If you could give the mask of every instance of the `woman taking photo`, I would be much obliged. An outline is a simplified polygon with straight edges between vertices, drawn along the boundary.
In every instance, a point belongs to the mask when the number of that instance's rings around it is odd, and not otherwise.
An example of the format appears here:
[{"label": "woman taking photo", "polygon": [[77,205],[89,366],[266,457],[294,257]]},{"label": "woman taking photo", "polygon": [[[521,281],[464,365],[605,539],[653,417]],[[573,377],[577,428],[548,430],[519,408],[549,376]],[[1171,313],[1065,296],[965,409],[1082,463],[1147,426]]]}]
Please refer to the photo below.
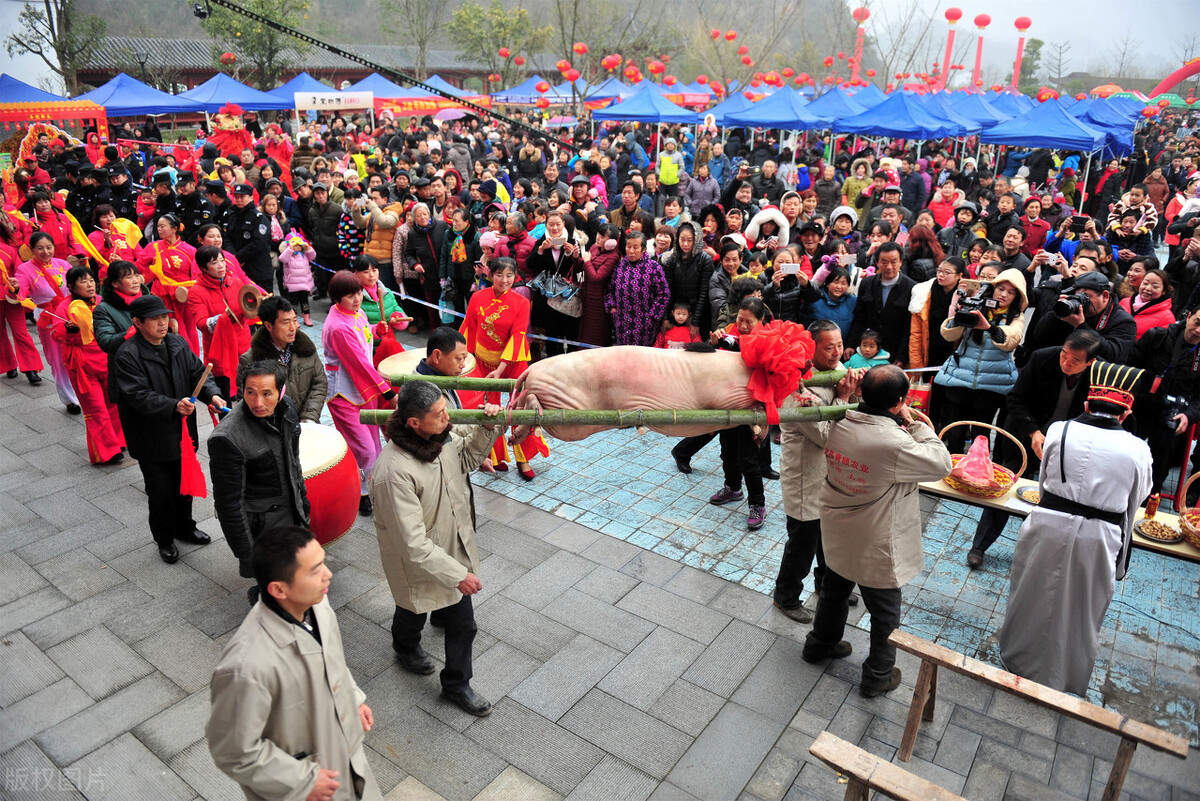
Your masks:
[{"label": "woman taking photo", "polygon": [[847,337],[852,323],[857,296],[849,291],[851,279],[849,272],[844,268],[836,266],[836,256],[825,256],[827,268],[820,283],[819,297],[802,308],[801,322],[806,325],[816,320],[827,319],[837,323],[843,337]]},{"label": "woman taking photo", "polygon": [[[554,279],[562,279],[575,286],[575,292],[580,291],[578,285],[584,271],[583,247],[576,238],[574,220],[556,210],[547,214],[545,235],[536,242],[527,262],[530,271],[540,278],[539,283]],[[548,336],[559,339],[577,340],[580,319],[567,314],[551,306],[549,300],[535,285],[533,289],[532,325],[545,331]],[[565,352],[561,342],[545,341],[545,356],[553,356]]]},{"label": "woman taking photo", "polygon": [[[530,360],[530,354],[526,338],[530,315],[530,302],[512,289],[516,279],[516,264],[511,257],[495,257],[489,263],[490,287],[479,290],[472,295],[461,330],[466,339],[469,352],[475,356],[476,365],[470,376],[492,378],[518,378],[525,370]],[[532,434],[522,442],[513,444],[513,454],[521,477],[527,481],[533,480],[535,474],[528,462],[536,454],[549,455],[548,449],[539,434]],[[507,470],[507,448],[502,432],[493,447],[491,457],[493,469],[502,471]],[[486,393],[486,403],[500,402],[500,393]]]},{"label": "woman taking photo", "polygon": [[55,313],[60,319],[53,319],[53,337],[62,347],[67,371],[84,415],[89,461],[95,465],[111,465],[123,461],[124,437],[116,406],[109,400],[108,383],[108,357],[99,345],[94,332],[93,312],[97,302],[95,279],[87,267],[77,266],[68,270],[65,281],[71,294],[60,302]]},{"label": "woman taking photo", "polygon": [[328,406],[336,429],[341,433],[354,456],[360,472],[360,515],[370,515],[373,507],[366,486],[372,469],[382,449],[379,426],[360,423],[360,410],[388,408],[396,394],[372,364],[372,329],[361,309],[363,297],[362,285],[352,271],[338,271],[331,279],[327,292],[332,304],[322,331],[322,348],[328,385]]},{"label": "woman taking photo", "polygon": [[34,305],[38,309],[36,325],[43,352],[50,366],[59,399],[63,402],[69,414],[80,414],[81,408],[69,378],[61,345],[52,335],[53,319],[52,314],[69,294],[64,285],[65,275],[71,267],[65,260],[55,257],[55,240],[46,231],[37,231],[30,237],[31,259],[19,265],[16,270],[17,296],[26,308]]}]

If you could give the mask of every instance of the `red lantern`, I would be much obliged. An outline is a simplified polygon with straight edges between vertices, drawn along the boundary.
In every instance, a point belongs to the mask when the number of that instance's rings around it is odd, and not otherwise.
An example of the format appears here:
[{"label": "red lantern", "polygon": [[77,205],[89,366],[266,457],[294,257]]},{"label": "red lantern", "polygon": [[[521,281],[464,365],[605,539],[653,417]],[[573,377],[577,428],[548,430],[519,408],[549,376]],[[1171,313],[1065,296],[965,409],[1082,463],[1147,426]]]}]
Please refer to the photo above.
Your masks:
[{"label": "red lantern", "polygon": [[798,75],[798,79],[802,82],[811,82],[811,78],[809,74],[805,73],[801,73]]},{"label": "red lantern", "polygon": [[721,31],[717,29],[713,29],[710,31],[710,35],[713,40],[718,40],[721,35]]},{"label": "red lantern", "polygon": [[556,68],[561,72],[563,72],[571,67],[570,62],[564,59],[560,59],[556,64]]},{"label": "red lantern", "polygon": [[1162,108],[1167,108],[1170,104],[1169,100],[1164,98],[1158,101],[1157,105]]},{"label": "red lantern", "polygon": [[885,90],[887,93],[891,93],[895,88],[895,84],[893,83],[888,83],[886,86]]},{"label": "red lantern", "polygon": [[1085,95],[1087,94],[1082,92],[1075,95],[1075,99],[1078,101],[1082,101],[1082,100],[1086,99],[1087,95]]},{"label": "red lantern", "polygon": [[998,93],[1002,91],[1003,87],[999,84],[994,84],[990,87],[992,91]]},{"label": "red lantern", "polygon": [[1031,27],[1032,23],[1031,19],[1027,16],[1017,17],[1014,23],[1018,31],[1023,33]]},{"label": "red lantern", "polygon": [[708,76],[705,74],[701,74],[696,77],[696,82],[700,84],[708,84],[709,82]]},{"label": "red lantern", "polygon": [[741,45],[737,51],[738,55],[744,55],[748,54],[749,48],[745,45]]},{"label": "red lantern", "polygon": [[992,21],[988,14],[979,14],[974,19],[974,24],[981,30],[986,28]]},{"label": "red lantern", "polygon": [[499,83],[501,80],[501,75],[497,73],[493,73],[488,76],[488,81],[494,83]]},{"label": "red lantern", "polygon": [[845,55],[843,51],[839,51],[837,54],[837,59],[841,60],[845,59]]},{"label": "red lantern", "polygon": [[537,107],[544,109],[549,107],[550,102],[547,98],[541,97],[536,100]]},{"label": "red lantern", "polygon": [[1059,97],[1059,93],[1052,88],[1046,87],[1041,87],[1038,91],[1035,97],[1040,102],[1045,102],[1049,100],[1057,99]]},{"label": "red lantern", "polygon": [[648,71],[652,74],[658,75],[665,71],[665,66],[663,62],[659,60],[652,60],[648,65]]},{"label": "red lantern", "polygon": [[228,66],[234,64],[236,61],[236,54],[227,51],[221,55],[220,60],[221,64]]},{"label": "red lantern", "polygon": [[523,56],[517,55],[513,60],[513,62],[516,66],[520,67],[525,66],[526,60]]},{"label": "red lantern", "polygon": [[956,24],[959,19],[961,19],[963,14],[960,8],[952,7],[945,10],[945,17],[949,24],[953,25]]},{"label": "red lantern", "polygon": [[754,101],[755,97],[754,93],[750,91],[746,91],[742,93],[747,100]]},{"label": "red lantern", "polygon": [[843,88],[850,88],[852,85],[851,81],[845,80],[841,82],[842,89]]},{"label": "red lantern", "polygon": [[774,71],[771,71],[764,76],[764,80],[768,83],[776,84],[780,82],[780,74]]},{"label": "red lantern", "polygon": [[674,86],[677,82],[676,77],[672,75],[668,75],[663,78],[663,83],[668,86]]},{"label": "red lantern", "polygon": [[833,56],[827,56],[823,59],[823,63],[825,67],[831,67],[834,62]]},{"label": "red lantern", "polygon": [[789,79],[795,75],[795,71],[789,67],[785,67],[781,72],[782,78]]},{"label": "red lantern", "polygon": [[638,74],[638,70],[636,66],[628,65],[624,71],[625,76],[629,79],[633,81],[634,76]]},{"label": "red lantern", "polygon": [[753,88],[757,88],[761,87],[763,82],[756,79],[751,81],[750,86]]},{"label": "red lantern", "polygon": [[728,30],[725,34],[726,40],[731,42],[737,39],[738,33],[734,30]]},{"label": "red lantern", "polygon": [[982,79],[976,79],[973,84],[977,87],[982,87],[983,83]]},{"label": "red lantern", "polygon": [[510,54],[510,49],[506,47],[502,47],[498,50],[498,54],[501,58],[505,59],[509,58]]},{"label": "red lantern", "polygon": [[905,77],[903,73],[896,73],[894,77],[897,81],[901,80]]},{"label": "red lantern", "polygon": [[568,70],[563,74],[567,81],[574,82],[580,78],[581,74],[579,70],[573,68]]},{"label": "red lantern", "polygon": [[824,82],[827,84],[832,84],[836,81],[836,77],[834,76],[827,76]]},{"label": "red lantern", "polygon": [[1197,98],[1193,96],[1189,96],[1185,101],[1189,107],[1197,102]]},{"label": "red lantern", "polygon": [[576,42],[573,46],[573,52],[580,56],[585,55],[588,51],[588,47],[585,43],[581,42]]},{"label": "red lantern", "polygon": [[872,69],[868,69],[866,72],[867,77],[872,78],[876,76],[876,71]]},{"label": "red lantern", "polygon": [[1141,113],[1143,117],[1149,118],[1154,116],[1159,113],[1159,109],[1156,107],[1148,107],[1143,109]]},{"label": "red lantern", "polygon": [[755,72],[752,76],[752,80],[756,80],[761,82],[764,81],[766,76],[761,72]]},{"label": "red lantern", "polygon": [[801,86],[805,84],[805,79],[800,76],[796,76],[793,81],[796,86]]},{"label": "red lantern", "polygon": [[668,64],[671,60],[671,56],[669,54],[665,54],[660,56],[660,60],[664,62],[664,64]]},{"label": "red lantern", "polygon": [[861,26],[870,16],[870,10],[864,7],[854,9],[852,13],[852,18]]},{"label": "red lantern", "polygon": [[543,94],[547,93],[550,89],[550,85],[545,81],[541,81],[536,84],[534,88],[538,93]]},{"label": "red lantern", "polygon": [[714,80],[709,83],[710,88],[717,96],[725,94],[725,87],[718,81]]},{"label": "red lantern", "polygon": [[742,57],[741,61],[744,65],[749,66],[753,66],[753,60],[747,55]]}]

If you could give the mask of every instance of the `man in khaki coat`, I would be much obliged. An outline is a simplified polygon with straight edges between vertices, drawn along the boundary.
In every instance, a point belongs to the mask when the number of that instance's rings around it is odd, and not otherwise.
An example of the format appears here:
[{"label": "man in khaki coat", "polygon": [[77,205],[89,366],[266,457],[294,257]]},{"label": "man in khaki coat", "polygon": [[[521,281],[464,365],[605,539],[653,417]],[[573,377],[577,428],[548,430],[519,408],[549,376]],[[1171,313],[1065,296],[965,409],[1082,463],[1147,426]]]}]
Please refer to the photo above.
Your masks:
[{"label": "man in khaki coat", "polygon": [[807,636],[802,658],[810,662],[850,655],[851,644],[841,639],[848,613],[848,598],[856,583],[871,617],[870,652],[862,667],[861,693],[870,698],[895,689],[901,681],[900,670],[895,667],[895,650],[887,640],[900,621],[901,587],[923,569],[922,529],[917,482],[943,479],[951,469],[950,453],[931,428],[913,418],[906,403],[910,383],[902,370],[890,364],[871,368],[861,382],[862,404],[831,427],[825,448],[828,476],[821,495],[822,542],[827,566],[812,631]]},{"label": "man in khaki coat", "polygon": [[[436,386],[423,380],[405,384],[398,393],[396,410],[387,421],[388,440],[371,474],[370,485],[382,562],[396,606],[392,624],[393,647],[403,669],[426,676],[435,670],[432,660],[419,644],[427,613],[436,612],[445,632],[445,666],[440,675],[443,696],[472,715],[486,716],[492,705],[469,686],[472,675],[471,648],[477,630],[470,597],[481,589],[469,476],[485,460],[496,437],[492,426],[471,426],[465,435],[451,429],[445,398]],[[483,408],[487,416],[495,416],[501,409],[490,403]]]},{"label": "man in khaki coat", "polygon": [[[826,568],[825,559],[821,545],[820,495],[826,476],[824,449],[833,421],[781,424],[780,482],[787,522],[787,538],[773,595],[775,607],[788,617],[800,623],[810,623],[813,618],[812,612],[801,604],[800,597],[805,579],[816,560],[816,568],[813,572],[814,593],[819,594]],[[813,369],[822,371],[839,369],[843,348],[841,332],[837,324],[829,320],[818,320],[806,327],[814,340]],[[807,387],[802,397],[808,406],[824,406],[849,402],[856,393],[864,370],[852,370],[834,387]]]},{"label": "man in khaki coat", "polygon": [[211,754],[217,767],[240,785],[248,801],[287,799],[310,801],[381,801],[382,797],[364,753],[364,733],[373,725],[373,715],[346,664],[336,615],[326,599],[331,573],[325,564],[325,552],[312,533],[301,526],[268,530],[255,542],[252,559],[261,596],[223,651],[210,686],[211,709],[206,734]]}]

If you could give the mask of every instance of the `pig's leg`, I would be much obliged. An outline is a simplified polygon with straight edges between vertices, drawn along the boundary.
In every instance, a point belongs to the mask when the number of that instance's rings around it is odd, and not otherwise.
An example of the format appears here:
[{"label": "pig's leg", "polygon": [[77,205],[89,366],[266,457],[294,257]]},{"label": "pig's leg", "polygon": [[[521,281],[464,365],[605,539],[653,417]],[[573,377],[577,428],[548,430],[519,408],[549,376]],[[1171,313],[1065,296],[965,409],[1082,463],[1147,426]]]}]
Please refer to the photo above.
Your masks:
[{"label": "pig's leg", "polygon": [[[524,392],[516,398],[515,404],[511,408],[525,410],[534,410],[540,413],[543,409],[535,394],[528,392]],[[513,426],[512,441],[515,444],[519,444],[525,440],[533,431],[533,426],[527,425]]]}]

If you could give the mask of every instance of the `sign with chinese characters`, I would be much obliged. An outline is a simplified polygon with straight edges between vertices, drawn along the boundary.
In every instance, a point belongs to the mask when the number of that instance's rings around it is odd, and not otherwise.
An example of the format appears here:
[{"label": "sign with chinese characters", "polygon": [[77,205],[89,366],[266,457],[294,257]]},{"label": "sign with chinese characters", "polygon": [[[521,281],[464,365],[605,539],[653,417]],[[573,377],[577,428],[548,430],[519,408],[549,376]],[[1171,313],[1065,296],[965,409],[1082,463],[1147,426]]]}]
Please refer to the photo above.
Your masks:
[{"label": "sign with chinese characters", "polygon": [[371,108],[374,103],[374,97],[372,92],[298,92],[293,94],[297,110],[330,110],[364,108]]}]

